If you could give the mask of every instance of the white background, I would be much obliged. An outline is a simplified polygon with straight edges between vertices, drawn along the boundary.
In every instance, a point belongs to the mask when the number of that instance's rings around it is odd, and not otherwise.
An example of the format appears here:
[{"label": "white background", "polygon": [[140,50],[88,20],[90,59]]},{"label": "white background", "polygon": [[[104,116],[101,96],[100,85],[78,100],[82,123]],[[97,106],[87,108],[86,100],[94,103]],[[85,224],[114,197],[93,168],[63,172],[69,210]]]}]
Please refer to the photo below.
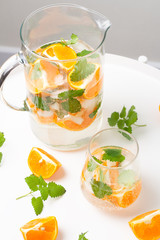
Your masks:
[{"label": "white background", "polygon": [[[51,149],[45,146],[35,138],[30,129],[28,118],[28,113],[17,112],[12,110],[7,107],[0,101],[0,131],[5,132],[6,141],[2,149],[4,155],[2,165],[0,169],[0,239],[9,240],[23,240],[19,228],[24,224],[36,217],[30,202],[31,198],[29,197],[16,201],[16,197],[20,196],[28,192],[29,190],[24,180],[25,177],[31,174],[27,164],[27,158],[32,147],[35,146],[40,147],[52,154],[61,162],[63,167],[54,175],[52,179],[66,188],[67,192],[59,199],[54,200],[50,199],[44,203],[45,207],[42,213],[39,217],[44,217],[52,215],[57,217],[59,228],[59,232],[57,240],[78,240],[78,235],[82,232],[88,231],[87,236],[89,240],[106,240],[110,239],[117,240],[136,240],[127,222],[139,214],[155,209],[160,208],[160,190],[159,192],[160,178],[159,170],[160,168],[160,150],[159,146],[160,140],[160,114],[159,110],[160,96],[160,74],[158,70],[130,59],[109,55],[105,67],[104,108],[104,117],[103,128],[108,127],[107,123],[107,119],[113,111],[120,111],[124,104],[128,109],[131,105],[135,105],[139,117],[138,124],[147,124],[147,127],[134,130],[134,135],[137,139],[140,147],[139,160],[141,168],[143,186],[141,194],[135,203],[128,208],[117,212],[106,212],[91,205],[84,197],[80,188],[80,176],[85,159],[86,148],[78,151],[68,152],[59,152]],[[19,69],[18,73],[9,77],[13,81],[19,79],[20,81],[24,80],[23,72]],[[9,92],[13,97],[15,93],[12,88]]]}]

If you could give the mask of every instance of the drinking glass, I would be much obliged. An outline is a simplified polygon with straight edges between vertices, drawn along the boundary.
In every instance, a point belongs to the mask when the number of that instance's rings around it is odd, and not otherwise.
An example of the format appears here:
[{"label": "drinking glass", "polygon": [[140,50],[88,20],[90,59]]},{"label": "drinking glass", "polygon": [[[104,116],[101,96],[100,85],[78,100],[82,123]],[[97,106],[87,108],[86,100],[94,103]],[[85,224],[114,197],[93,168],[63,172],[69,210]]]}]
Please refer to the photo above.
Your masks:
[{"label": "drinking glass", "polygon": [[[21,49],[18,54],[13,56],[1,67],[0,74],[0,81],[3,98],[7,105],[16,110],[28,111],[30,116],[30,120],[32,131],[41,141],[57,150],[70,150],[77,149],[87,144],[91,136],[100,129],[102,120],[103,81],[104,77],[103,69],[104,63],[104,42],[107,31],[110,26],[110,22],[106,17],[99,13],[89,9],[73,4],[56,4],[39,9],[29,15],[24,21],[20,29]],[[3,93],[4,81],[11,70],[19,65],[23,63],[26,83],[26,97],[24,102],[24,106],[20,107],[13,106],[6,98]],[[15,86],[20,92],[19,86]],[[12,96],[16,98],[19,96]]]},{"label": "drinking glass", "polygon": [[86,160],[81,176],[81,182],[82,190],[87,199],[97,206],[108,209],[122,209],[127,207],[131,205],[138,197],[140,193],[142,184],[140,174],[138,154],[139,148],[137,141],[132,135],[125,131],[115,128],[109,128],[101,131],[94,135],[89,142]]}]

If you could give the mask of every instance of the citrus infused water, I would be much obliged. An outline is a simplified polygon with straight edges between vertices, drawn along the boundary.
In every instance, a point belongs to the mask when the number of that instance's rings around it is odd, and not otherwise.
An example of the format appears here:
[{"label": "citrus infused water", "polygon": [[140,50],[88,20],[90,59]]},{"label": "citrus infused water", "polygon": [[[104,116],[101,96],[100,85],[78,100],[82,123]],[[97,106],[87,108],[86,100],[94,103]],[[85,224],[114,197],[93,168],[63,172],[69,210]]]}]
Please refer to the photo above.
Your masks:
[{"label": "citrus infused water", "polygon": [[135,157],[133,153],[124,148],[111,146],[106,146],[95,149],[92,153],[91,157],[87,157],[82,173],[81,177],[82,189],[86,197],[93,203],[98,206],[102,207],[106,207],[110,209],[125,208],[132,204],[136,200],[140,193],[141,189],[141,182],[138,170],[134,164],[131,164]]},{"label": "citrus infused water", "polygon": [[98,131],[101,125],[102,117],[102,108],[101,110],[102,96],[103,72],[101,62],[101,53],[92,53],[93,49],[88,44],[78,39],[76,35],[72,33],[71,40],[60,40],[50,43],[48,43],[34,50],[32,54],[28,56],[28,63],[25,70],[27,89],[28,93],[27,94],[26,104],[31,112],[31,126],[33,131],[37,137],[47,144],[60,149],[68,150],[81,147],[86,144],[91,136]]}]

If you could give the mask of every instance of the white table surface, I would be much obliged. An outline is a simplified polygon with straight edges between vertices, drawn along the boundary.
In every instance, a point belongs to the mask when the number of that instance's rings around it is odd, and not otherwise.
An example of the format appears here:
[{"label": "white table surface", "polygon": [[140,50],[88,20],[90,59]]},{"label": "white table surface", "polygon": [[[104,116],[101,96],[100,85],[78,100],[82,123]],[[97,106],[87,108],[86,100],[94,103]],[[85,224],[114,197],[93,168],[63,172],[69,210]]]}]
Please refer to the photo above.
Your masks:
[{"label": "white table surface", "polygon": [[[16,201],[17,197],[29,192],[29,188],[23,179],[31,174],[27,164],[27,158],[32,147],[35,146],[40,147],[47,151],[58,159],[62,163],[62,167],[53,177],[53,181],[64,186],[67,191],[61,198],[56,200],[50,199],[44,202],[44,211],[37,217],[56,216],[59,227],[59,231],[57,240],[78,240],[79,233],[88,231],[86,237],[90,240],[106,240],[110,239],[117,240],[136,240],[127,222],[137,215],[155,209],[160,208],[160,193],[159,189],[160,181],[160,114],[159,110],[160,98],[160,71],[142,63],[124,57],[113,55],[107,55],[105,66],[104,114],[103,124],[102,128],[108,127],[107,119],[113,111],[120,111],[124,105],[128,108],[132,105],[135,105],[139,119],[137,123],[142,124],[147,124],[147,127],[134,130],[134,135],[137,139],[139,143],[140,151],[139,155],[141,168],[143,185],[141,193],[136,202],[128,208],[117,212],[105,212],[90,204],[84,197],[80,187],[80,174],[85,161],[85,156],[86,148],[77,151],[69,152],[61,152],[53,150],[47,147],[36,138],[32,133],[30,129],[27,112],[17,112],[9,108],[0,99],[0,131],[5,133],[6,141],[0,151],[3,151],[3,160],[0,169],[0,239],[9,240],[22,240],[23,238],[19,230],[20,227],[31,220],[37,218],[31,205],[31,197],[27,197],[23,199]],[[13,84],[16,79],[25,79],[20,66],[17,71],[9,76]],[[13,87],[10,95],[14,95]]]}]

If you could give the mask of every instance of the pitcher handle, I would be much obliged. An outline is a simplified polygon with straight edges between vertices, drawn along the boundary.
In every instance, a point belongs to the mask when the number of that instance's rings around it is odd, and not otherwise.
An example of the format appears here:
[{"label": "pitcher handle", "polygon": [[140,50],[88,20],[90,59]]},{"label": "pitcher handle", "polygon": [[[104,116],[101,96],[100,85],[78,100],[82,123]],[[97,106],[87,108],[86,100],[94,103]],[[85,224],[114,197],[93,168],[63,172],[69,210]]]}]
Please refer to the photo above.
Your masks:
[{"label": "pitcher handle", "polygon": [[6,105],[15,110],[20,111],[25,111],[28,109],[23,106],[24,107],[18,107],[14,106],[8,102],[5,98],[3,94],[3,89],[5,80],[11,71],[17,67],[18,66],[24,63],[22,56],[23,56],[22,52],[21,51],[16,54],[12,56],[1,66],[0,71],[0,85],[1,95],[3,100],[6,104]]}]

